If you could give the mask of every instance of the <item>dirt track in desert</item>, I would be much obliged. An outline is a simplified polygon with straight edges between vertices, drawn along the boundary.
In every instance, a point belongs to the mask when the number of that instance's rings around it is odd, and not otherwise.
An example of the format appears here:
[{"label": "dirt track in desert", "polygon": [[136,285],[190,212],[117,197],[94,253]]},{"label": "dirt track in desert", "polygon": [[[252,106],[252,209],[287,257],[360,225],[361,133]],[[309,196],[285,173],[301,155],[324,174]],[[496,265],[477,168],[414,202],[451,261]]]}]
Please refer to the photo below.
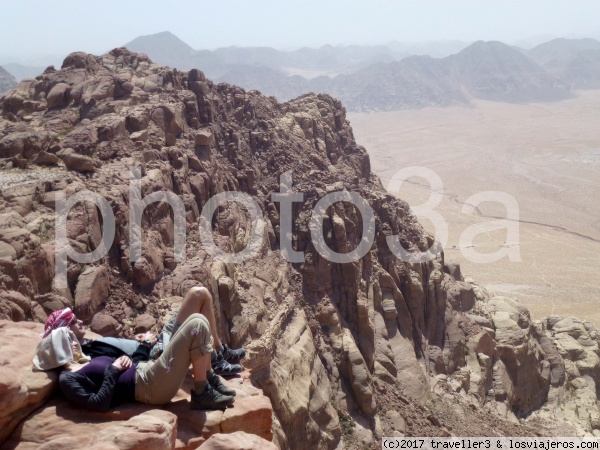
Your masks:
[{"label": "dirt track in desert", "polygon": [[[445,249],[445,258],[461,263],[463,273],[497,294],[515,297],[529,308],[535,320],[551,314],[569,314],[585,318],[600,327],[600,91],[578,92],[578,98],[555,103],[519,105],[480,101],[474,101],[471,107],[428,108],[420,110],[348,114],[357,141],[369,151],[373,170],[386,186],[397,171],[410,166],[426,167],[436,173],[444,184],[441,202],[433,209],[448,223],[449,237]],[[472,195],[486,191],[499,191],[516,199],[518,218],[510,223],[513,230],[518,230],[518,236],[508,234],[504,220],[502,229],[486,232],[484,227],[494,220],[507,217],[507,207],[497,202],[480,203],[475,211],[464,203]],[[431,191],[425,178],[410,177],[395,193],[413,206],[421,204],[430,197]],[[510,261],[507,255],[495,262],[481,263],[471,261],[467,253],[474,250],[480,254],[511,251],[521,262]],[[471,249],[468,242],[459,242],[470,231],[477,231]],[[433,223],[427,219],[419,218],[425,228],[433,232]]]}]

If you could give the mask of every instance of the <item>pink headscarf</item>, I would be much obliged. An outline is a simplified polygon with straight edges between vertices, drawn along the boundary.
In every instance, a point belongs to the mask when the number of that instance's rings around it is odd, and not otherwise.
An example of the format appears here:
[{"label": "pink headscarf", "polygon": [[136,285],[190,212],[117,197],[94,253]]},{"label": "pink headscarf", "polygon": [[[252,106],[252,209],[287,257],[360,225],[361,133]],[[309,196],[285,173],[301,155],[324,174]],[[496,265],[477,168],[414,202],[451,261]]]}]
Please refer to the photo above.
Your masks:
[{"label": "pink headscarf", "polygon": [[42,336],[42,339],[46,337],[55,329],[62,327],[68,326],[71,322],[75,316],[75,315],[70,308],[63,308],[65,309],[55,311],[48,317],[45,323],[45,330]]}]

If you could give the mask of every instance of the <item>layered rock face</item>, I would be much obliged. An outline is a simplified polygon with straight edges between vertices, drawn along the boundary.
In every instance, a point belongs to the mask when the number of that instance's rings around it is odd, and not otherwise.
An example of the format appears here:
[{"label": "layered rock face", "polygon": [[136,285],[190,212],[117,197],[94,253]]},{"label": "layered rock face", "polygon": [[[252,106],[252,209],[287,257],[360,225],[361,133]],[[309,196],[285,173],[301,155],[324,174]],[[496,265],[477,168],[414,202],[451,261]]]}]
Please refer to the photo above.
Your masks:
[{"label": "layered rock face", "polygon": [[[310,94],[282,104],[257,92],[208,81],[199,70],[182,72],[154,64],[144,55],[117,49],[100,57],[79,53],[69,55],[58,72],[50,69],[35,79],[23,82],[0,98],[0,155],[2,167],[0,206],[0,319],[43,322],[52,310],[69,305],[98,332],[126,337],[141,329],[159,329],[166,315],[192,286],[204,284],[214,296],[220,337],[227,343],[248,348],[249,379],[271,400],[273,424],[251,423],[252,414],[237,414],[218,430],[232,435],[210,438],[204,445],[221,448],[244,431],[271,440],[278,448],[301,449],[371,446],[383,435],[424,433],[438,435],[469,433],[471,429],[448,425],[425,405],[435,394],[444,402],[471,402],[466,414],[487,433],[530,433],[529,428],[511,428],[511,422],[541,408],[551,394],[571,383],[595,387],[598,380],[593,357],[559,349],[560,335],[555,322],[532,324],[528,312],[512,299],[494,297],[461,275],[459,267],[445,261],[441,252],[428,262],[406,263],[393,254],[387,239],[411,252],[426,251],[433,243],[410,213],[406,203],[386,193],[370,168],[367,152],[355,142],[342,105],[330,96]],[[374,213],[371,222],[350,202],[335,202],[323,213],[322,234],[326,246],[342,255],[354,251],[372,232],[373,244],[355,262],[335,263],[325,257],[312,236],[319,228],[311,219],[315,205],[329,193],[357,193]],[[145,413],[127,417],[114,427],[158,429],[157,443],[194,448],[205,440],[192,438],[199,430],[173,432],[173,416]],[[59,412],[57,404],[52,403],[21,424],[10,440],[42,443],[61,438],[50,430],[34,433]],[[74,252],[87,253],[103,248],[103,229],[113,212],[114,236],[98,259],[88,264],[69,260],[62,285],[55,276],[61,264],[55,257],[68,243]],[[250,208],[232,201],[222,203],[209,221],[200,218],[211,197],[231,191],[245,194],[253,200],[265,226],[252,222]],[[56,239],[55,209],[66,199],[87,190],[105,198],[106,207],[95,206],[88,197],[72,206],[63,229],[65,242]],[[234,253],[249,247],[253,255],[242,261],[222,261],[206,243],[209,236],[223,252]],[[291,191],[280,195],[295,200],[288,210],[272,194],[281,192],[280,179],[285,172],[291,174]],[[141,217],[141,234],[130,233],[135,224],[135,204],[151,194]],[[584,327],[586,352],[597,352],[597,335]],[[287,238],[302,257],[290,264],[283,250]],[[499,422],[487,425],[476,408],[491,409]],[[99,425],[103,437],[122,433]],[[596,426],[590,422],[579,431],[588,433]],[[578,375],[567,370],[575,359]],[[141,255],[130,262],[137,246]],[[200,234],[198,223],[210,230]],[[180,422],[185,413],[174,411]]]}]

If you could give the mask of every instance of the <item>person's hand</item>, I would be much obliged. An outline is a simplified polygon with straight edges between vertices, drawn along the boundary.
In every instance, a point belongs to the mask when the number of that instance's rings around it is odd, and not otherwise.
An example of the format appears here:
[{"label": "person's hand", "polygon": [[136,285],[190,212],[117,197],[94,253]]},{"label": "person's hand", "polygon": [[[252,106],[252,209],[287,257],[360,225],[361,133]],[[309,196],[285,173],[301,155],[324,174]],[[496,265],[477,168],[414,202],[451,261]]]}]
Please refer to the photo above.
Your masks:
[{"label": "person's hand", "polygon": [[147,333],[141,333],[136,335],[135,338],[138,342],[142,343],[144,341],[149,341],[150,343],[150,347],[156,344],[158,340],[155,334],[154,334],[150,332],[145,332]]},{"label": "person's hand", "polygon": [[112,366],[115,366],[119,371],[123,371],[131,367],[132,365],[132,361],[127,355],[123,355],[117,359],[112,363]]},{"label": "person's hand", "polygon": [[72,351],[73,359],[74,361],[78,361],[81,357],[82,356],[80,350],[79,345],[78,347],[78,342],[74,341],[70,343]]}]

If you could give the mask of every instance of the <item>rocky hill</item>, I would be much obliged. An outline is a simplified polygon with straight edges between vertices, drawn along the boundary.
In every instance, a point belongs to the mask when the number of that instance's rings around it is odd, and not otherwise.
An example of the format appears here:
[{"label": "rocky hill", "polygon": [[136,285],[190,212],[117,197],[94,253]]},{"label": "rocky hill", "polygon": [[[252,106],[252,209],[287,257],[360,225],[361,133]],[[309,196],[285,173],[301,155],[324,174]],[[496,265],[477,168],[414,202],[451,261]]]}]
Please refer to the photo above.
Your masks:
[{"label": "rocky hill", "polygon": [[568,39],[560,38],[542,44],[530,50],[527,54],[548,72],[558,77],[561,81],[575,89],[596,89],[600,87],[600,42],[593,39]]},{"label": "rocky hill", "polygon": [[236,67],[252,67],[271,70],[285,76],[301,73],[307,75],[307,79],[320,74],[335,74],[351,72],[377,62],[389,62],[409,54],[405,52],[397,52],[386,46],[360,46],[356,45],[342,46],[325,45],[319,48],[303,48],[292,51],[282,51],[267,47],[226,47],[213,50],[195,50],[170,32],[162,32],[152,35],[139,37],[124,45],[128,49],[149,55],[153,60],[172,67],[184,70],[199,68],[211,79],[233,83],[224,74],[235,70]]},{"label": "rocky hill", "polygon": [[[0,365],[0,401],[9,407],[0,412],[0,439],[10,448],[30,448],[44,444],[63,448],[104,447],[119,437],[119,448],[266,448],[270,445],[288,449],[379,448],[381,436],[566,435],[599,433],[600,419],[596,405],[596,387],[600,381],[599,332],[591,324],[572,318],[553,317],[533,323],[527,310],[510,298],[492,296],[438,253],[428,262],[406,263],[392,254],[387,239],[411,252],[424,251],[434,243],[410,213],[407,204],[387,193],[371,170],[367,151],[356,143],[341,103],[328,95],[306,95],[284,103],[238,87],[210,82],[199,69],[184,72],[155,64],[146,57],[121,48],[99,57],[82,53],[69,54],[60,70],[48,69],[35,79],[24,81],[0,98]],[[185,391],[164,410],[132,404],[103,415],[81,413],[50,393],[56,388],[56,373],[33,373],[29,363],[40,328],[50,311],[69,304],[93,331],[126,337],[144,329],[157,329],[191,286],[207,285],[215,300],[219,333],[225,342],[248,348],[245,376],[233,381],[240,390],[239,401],[223,414],[189,413]],[[92,264],[68,262],[66,287],[54,282],[56,250],[55,207],[62,195],[69,197],[86,189],[104,196],[115,217],[115,234],[107,254]],[[313,239],[312,209],[328,193],[348,191],[360,195],[374,212],[374,221],[363,223],[360,211],[350,203],[335,203],[324,213],[323,236],[328,247],[344,255],[356,248],[370,229],[375,241],[363,257],[351,263],[333,263],[323,256]],[[244,192],[256,202],[265,222],[260,241],[250,241],[255,228],[246,209],[233,201],[220,206],[212,220],[202,222],[217,245],[227,252],[241,251],[251,242],[255,255],[237,263],[221,261],[200,242],[208,236],[199,233],[200,212],[211,196],[228,191]],[[71,208],[65,230],[69,244],[79,252],[89,252],[101,245],[103,217],[93,204],[84,201]],[[152,203],[143,212],[141,241],[129,240],[131,166],[139,168],[140,194],[174,192],[182,201],[186,217],[174,214],[165,203]],[[304,195],[287,213],[271,195],[280,191],[280,176],[291,171],[293,190]],[[291,219],[293,249],[305,253],[299,263],[288,263],[282,252],[282,223]],[[182,218],[186,235],[185,260],[178,261],[180,226]],[[131,246],[139,241],[143,256],[130,263]]]},{"label": "rocky hill", "polygon": [[410,56],[400,61],[387,64],[380,64],[368,67],[349,75],[341,75],[326,83],[321,80],[313,80],[310,87],[317,91],[329,92],[334,96],[343,100],[344,104],[350,109],[356,111],[391,110],[409,108],[418,108],[430,106],[447,106],[453,104],[466,104],[468,99],[463,92],[460,85],[452,79],[450,68],[443,60],[432,58],[428,56]]},{"label": "rocky hill", "polygon": [[318,49],[302,49],[291,52],[284,52],[269,48],[247,48],[233,47],[207,51],[195,51],[169,32],[139,38],[126,45],[130,50],[146,53],[157,62],[182,69],[201,68],[210,78],[274,96],[281,100],[288,100],[309,92],[324,92],[340,99],[350,111],[371,111],[467,104],[471,98],[510,102],[540,102],[561,100],[572,96],[571,88],[592,87],[600,74],[594,51],[578,53],[569,50],[568,54],[577,56],[563,63],[560,70],[545,66],[547,52],[543,49],[527,52],[499,42],[479,41],[469,45],[459,42],[447,42],[448,49],[457,48],[457,53],[441,58],[419,55],[409,56],[408,47],[396,43],[389,46],[354,46],[340,47],[324,46]]},{"label": "rocky hill", "polygon": [[127,48],[134,52],[143,53],[151,56],[155,61],[159,61],[163,64],[181,70],[189,70],[194,68],[203,67],[208,74],[216,75],[222,72],[224,64],[220,58],[209,51],[197,51],[176,36],[169,32],[163,32],[146,36],[141,36],[126,44]]},{"label": "rocky hill", "polygon": [[341,75],[331,79],[320,78],[309,81],[309,89],[318,92],[326,92],[342,100],[349,109],[357,111],[390,110],[431,106],[446,106],[454,104],[467,104],[471,98],[511,102],[552,101],[568,98],[572,95],[566,86],[517,50],[499,42],[488,42],[478,41],[456,54],[439,60],[426,56],[411,56],[396,62],[373,65],[348,75]]},{"label": "rocky hill", "polygon": [[495,41],[485,42],[479,40],[455,55],[449,56],[444,60],[449,67],[457,83],[464,87],[473,97],[491,100],[512,102],[549,101],[561,100],[572,96],[567,87],[554,77],[524,55],[520,51],[500,42]]},{"label": "rocky hill", "polygon": [[4,68],[0,66],[0,93],[6,92],[16,86],[17,82],[15,78],[8,72]]}]

